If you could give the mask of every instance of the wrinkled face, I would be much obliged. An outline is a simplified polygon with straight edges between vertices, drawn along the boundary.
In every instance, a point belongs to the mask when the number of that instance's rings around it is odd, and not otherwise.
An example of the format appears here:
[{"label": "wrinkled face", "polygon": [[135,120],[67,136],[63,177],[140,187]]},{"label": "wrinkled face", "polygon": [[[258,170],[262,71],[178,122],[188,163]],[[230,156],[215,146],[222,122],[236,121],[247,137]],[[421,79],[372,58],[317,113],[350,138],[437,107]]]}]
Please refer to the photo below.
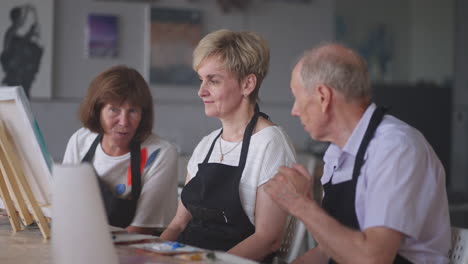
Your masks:
[{"label": "wrinkled face", "polygon": [[212,56],[207,58],[198,69],[198,74],[201,82],[198,94],[201,99],[203,100],[205,108],[205,113],[207,116],[220,118],[228,116],[236,111],[240,107],[243,97],[240,84],[234,75],[224,69],[220,60],[216,57]]},{"label": "wrinkled face", "polygon": [[322,115],[320,103],[320,99],[316,91],[307,91],[302,81],[300,74],[300,65],[298,65],[293,69],[290,85],[292,93],[295,99],[293,107],[291,111],[291,115],[299,117],[304,128],[314,140],[319,140],[322,138],[321,134],[324,128],[323,126],[324,124],[321,120],[323,115]]},{"label": "wrinkled face", "polygon": [[127,148],[129,144],[136,132],[142,117],[142,111],[141,107],[131,105],[127,102],[120,104],[120,102],[111,102],[104,105],[101,110],[100,117],[100,122],[104,131],[103,140],[109,141],[113,145],[122,148]]}]

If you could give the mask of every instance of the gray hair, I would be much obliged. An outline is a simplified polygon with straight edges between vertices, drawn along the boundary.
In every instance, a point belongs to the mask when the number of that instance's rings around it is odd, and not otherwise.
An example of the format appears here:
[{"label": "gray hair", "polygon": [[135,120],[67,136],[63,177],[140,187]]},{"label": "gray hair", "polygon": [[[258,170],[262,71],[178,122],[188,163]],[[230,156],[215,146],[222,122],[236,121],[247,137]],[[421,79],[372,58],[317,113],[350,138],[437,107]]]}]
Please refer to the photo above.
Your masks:
[{"label": "gray hair", "polygon": [[371,88],[368,70],[366,61],[360,56],[350,49],[342,45],[338,44],[328,43],[319,46],[305,52],[301,60],[302,62],[301,77],[304,87],[309,91],[313,85],[324,84],[342,93],[347,101],[366,99],[370,99],[371,93]]}]

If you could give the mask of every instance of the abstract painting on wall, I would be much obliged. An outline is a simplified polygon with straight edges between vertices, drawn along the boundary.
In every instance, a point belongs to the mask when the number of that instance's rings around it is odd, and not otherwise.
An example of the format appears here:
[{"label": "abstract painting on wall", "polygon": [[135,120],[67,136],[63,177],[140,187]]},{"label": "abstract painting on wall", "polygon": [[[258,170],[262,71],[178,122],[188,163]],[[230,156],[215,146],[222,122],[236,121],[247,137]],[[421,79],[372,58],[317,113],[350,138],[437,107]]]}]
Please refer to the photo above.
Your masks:
[{"label": "abstract painting on wall", "polygon": [[117,58],[119,49],[118,40],[118,17],[114,15],[98,14],[89,14],[88,17],[86,42],[87,40],[87,56],[90,58]]},{"label": "abstract painting on wall", "polygon": [[150,29],[151,33],[150,42],[150,70],[149,68],[150,83],[158,85],[193,85],[198,83],[198,77],[191,67],[193,50],[198,43],[201,37],[201,13],[199,10],[187,9],[161,8],[151,8],[151,24]]},{"label": "abstract painting on wall", "polygon": [[9,86],[22,86],[27,97],[50,98],[52,95],[52,81],[51,83],[52,69],[53,37],[53,21],[54,7],[53,0],[0,0],[0,7],[0,85]]}]

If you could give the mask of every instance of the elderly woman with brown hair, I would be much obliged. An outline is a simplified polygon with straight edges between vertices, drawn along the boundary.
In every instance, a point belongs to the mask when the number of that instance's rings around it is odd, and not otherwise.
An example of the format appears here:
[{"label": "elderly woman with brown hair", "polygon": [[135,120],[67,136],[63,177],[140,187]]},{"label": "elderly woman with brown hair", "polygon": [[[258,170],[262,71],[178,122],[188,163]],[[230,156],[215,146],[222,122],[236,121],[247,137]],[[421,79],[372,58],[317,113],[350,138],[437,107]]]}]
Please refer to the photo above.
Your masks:
[{"label": "elderly woman with brown hair", "polygon": [[148,85],[141,75],[134,69],[124,66],[115,66],[101,73],[91,82],[80,108],[79,117],[83,126],[70,137],[64,156],[63,163],[72,164],[83,162],[90,162],[96,171],[108,219],[110,225],[126,228],[130,232],[134,232],[151,234],[167,226],[175,213],[177,204],[177,159],[178,155],[175,147],[152,132],[153,124],[153,101]]},{"label": "elderly woman with brown hair", "polygon": [[268,261],[270,257],[280,246],[287,215],[264,192],[263,184],[276,174],[280,166],[288,166],[295,161],[295,153],[291,143],[283,129],[270,121],[266,115],[260,112],[257,104],[259,88],[268,71],[269,59],[269,51],[266,41],[254,32],[234,32],[227,30],[219,30],[204,37],[194,51],[193,67],[198,74],[201,82],[198,94],[203,102],[206,115],[221,120],[222,127],[205,136],[196,147],[188,164],[188,173],[185,187],[183,188],[176,216],[160,237],[166,240],[173,240],[203,248],[228,251],[233,254],[252,259]]}]

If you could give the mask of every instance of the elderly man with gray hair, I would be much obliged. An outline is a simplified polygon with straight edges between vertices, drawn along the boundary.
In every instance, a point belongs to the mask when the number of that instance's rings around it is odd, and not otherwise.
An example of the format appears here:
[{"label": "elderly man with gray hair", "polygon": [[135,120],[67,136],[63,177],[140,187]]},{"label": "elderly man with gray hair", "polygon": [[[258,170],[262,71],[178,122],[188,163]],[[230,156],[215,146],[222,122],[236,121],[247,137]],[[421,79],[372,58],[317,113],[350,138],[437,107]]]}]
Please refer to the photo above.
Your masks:
[{"label": "elderly man with gray hair", "polygon": [[326,44],[306,52],[292,71],[291,88],[295,101],[291,113],[299,117],[305,129],[314,140],[332,142],[324,155],[325,164],[321,180],[324,190],[324,198],[321,206],[311,198],[313,179],[302,166],[281,167],[277,175],[265,185],[265,190],[279,206],[304,222],[308,230],[318,242],[318,246],[297,259],[296,263],[447,263],[450,244],[450,226],[444,168],[430,145],[419,131],[393,116],[386,114],[385,110],[371,102],[371,90],[366,61],[350,49],[339,44]]}]

